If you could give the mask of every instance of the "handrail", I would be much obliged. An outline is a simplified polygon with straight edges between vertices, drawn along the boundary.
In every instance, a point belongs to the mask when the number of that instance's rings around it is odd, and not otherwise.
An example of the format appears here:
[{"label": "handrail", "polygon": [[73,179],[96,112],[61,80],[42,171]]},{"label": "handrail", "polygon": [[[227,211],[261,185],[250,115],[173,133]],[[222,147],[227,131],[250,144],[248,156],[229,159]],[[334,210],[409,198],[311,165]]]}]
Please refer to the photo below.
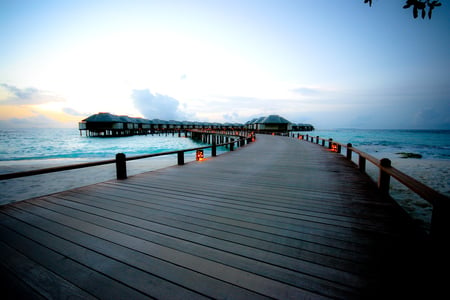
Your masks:
[{"label": "handrail", "polygon": [[[63,171],[98,166],[108,164],[117,163],[117,154],[115,159],[111,159],[84,163],[67,165],[33,170],[10,173],[0,174],[0,180],[4,180],[25,177],[44,174]],[[156,153],[148,154],[126,157],[125,160],[129,161],[141,159],[175,154],[188,152],[205,149],[230,145],[230,151],[233,151],[232,145],[238,142],[238,146],[242,140],[246,140],[248,137],[239,136],[239,139],[224,143],[218,144],[213,144],[209,146],[205,146],[201,147],[178,150]]]},{"label": "handrail", "polygon": [[62,166],[46,168],[38,169],[34,170],[17,172],[13,173],[0,174],[0,180],[12,179],[17,178],[30,176],[56,172],[69,170],[89,167],[98,166],[102,165],[107,164],[115,163],[117,161],[114,159],[107,160],[91,162],[76,164]]},{"label": "handrail", "polygon": [[361,171],[365,173],[365,164],[368,160],[379,169],[378,186],[379,190],[384,194],[389,196],[389,188],[391,176],[397,180],[402,184],[428,202],[433,205],[433,211],[431,225],[431,234],[435,241],[443,242],[447,236],[450,229],[450,198],[406,174],[391,165],[391,161],[386,158],[380,160],[365,152],[353,147],[351,143],[345,144],[337,142],[332,139],[326,139],[318,137],[312,137],[308,135],[302,136],[299,135],[298,138],[314,143],[319,144],[320,140],[323,147],[328,141],[328,148],[333,151],[341,154],[342,147],[347,149],[346,158],[352,162],[352,152],[359,154],[358,166]]}]

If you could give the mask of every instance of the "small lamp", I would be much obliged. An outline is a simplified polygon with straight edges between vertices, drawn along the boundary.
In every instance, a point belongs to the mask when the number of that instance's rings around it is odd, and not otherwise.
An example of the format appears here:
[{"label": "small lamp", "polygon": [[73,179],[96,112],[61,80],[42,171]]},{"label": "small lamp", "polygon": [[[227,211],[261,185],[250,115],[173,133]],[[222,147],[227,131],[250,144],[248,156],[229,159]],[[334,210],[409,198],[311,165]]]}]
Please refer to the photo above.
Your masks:
[{"label": "small lamp", "polygon": [[197,150],[196,153],[196,161],[202,161],[204,158],[204,151],[202,150]]}]

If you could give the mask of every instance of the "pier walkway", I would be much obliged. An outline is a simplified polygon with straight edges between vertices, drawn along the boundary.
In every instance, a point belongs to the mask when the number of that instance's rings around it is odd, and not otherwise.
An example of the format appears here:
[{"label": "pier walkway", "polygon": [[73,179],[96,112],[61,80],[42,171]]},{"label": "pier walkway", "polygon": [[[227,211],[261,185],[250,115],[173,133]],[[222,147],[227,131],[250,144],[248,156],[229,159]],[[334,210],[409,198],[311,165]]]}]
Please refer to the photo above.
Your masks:
[{"label": "pier walkway", "polygon": [[395,203],[380,196],[372,182],[344,158],[317,145],[290,138],[258,135],[257,142],[214,158],[133,176],[125,180],[114,180],[16,203],[0,207],[0,279],[3,295],[24,299],[57,298],[146,299],[150,298],[171,299],[258,299],[263,298],[286,299],[386,299],[400,295],[414,294],[424,280],[417,254],[415,240],[417,236]]}]

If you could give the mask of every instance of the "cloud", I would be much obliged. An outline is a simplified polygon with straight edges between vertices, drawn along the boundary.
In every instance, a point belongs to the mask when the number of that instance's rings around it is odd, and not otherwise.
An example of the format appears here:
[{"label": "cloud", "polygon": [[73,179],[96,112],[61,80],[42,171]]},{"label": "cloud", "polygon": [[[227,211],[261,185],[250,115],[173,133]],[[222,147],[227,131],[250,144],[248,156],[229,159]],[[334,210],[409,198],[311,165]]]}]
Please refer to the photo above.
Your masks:
[{"label": "cloud", "polygon": [[61,127],[61,123],[58,122],[41,114],[35,116],[24,118],[13,118],[6,120],[0,120],[0,128],[57,128]]},{"label": "cloud", "polygon": [[182,120],[186,119],[186,114],[180,110],[180,105],[179,101],[171,97],[166,95],[156,94],[151,93],[148,89],[139,90],[135,89],[132,93],[132,98],[135,106],[142,114],[146,118],[151,119],[176,120]]},{"label": "cloud", "polygon": [[[47,91],[40,90],[32,87],[24,88],[18,88],[18,87],[2,83],[0,83],[0,100],[0,105],[35,105],[47,103],[52,102],[63,102],[64,99],[53,94]],[[4,93],[1,93],[1,89],[3,89]],[[1,96],[2,94],[6,96],[3,97]]]},{"label": "cloud", "polygon": [[223,115],[223,119],[228,122],[239,122],[240,120],[239,114],[237,112],[233,112],[231,113],[225,114]]}]

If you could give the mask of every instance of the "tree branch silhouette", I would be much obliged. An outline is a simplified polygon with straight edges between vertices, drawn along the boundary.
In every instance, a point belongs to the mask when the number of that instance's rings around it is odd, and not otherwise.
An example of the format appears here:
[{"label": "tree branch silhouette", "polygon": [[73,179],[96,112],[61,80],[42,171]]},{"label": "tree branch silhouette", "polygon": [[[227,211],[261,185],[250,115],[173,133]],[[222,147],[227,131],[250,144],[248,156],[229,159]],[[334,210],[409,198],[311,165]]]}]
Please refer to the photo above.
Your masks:
[{"label": "tree branch silhouette", "polygon": [[[419,14],[419,10],[422,18],[423,20],[428,14],[428,18],[430,19],[432,18],[433,10],[437,7],[443,5],[439,2],[441,1],[421,0],[407,0],[403,8],[406,9],[412,8],[413,12],[413,16],[414,18],[418,18]],[[369,4],[370,8],[372,5],[373,1],[371,0],[364,0],[364,3]]]}]

